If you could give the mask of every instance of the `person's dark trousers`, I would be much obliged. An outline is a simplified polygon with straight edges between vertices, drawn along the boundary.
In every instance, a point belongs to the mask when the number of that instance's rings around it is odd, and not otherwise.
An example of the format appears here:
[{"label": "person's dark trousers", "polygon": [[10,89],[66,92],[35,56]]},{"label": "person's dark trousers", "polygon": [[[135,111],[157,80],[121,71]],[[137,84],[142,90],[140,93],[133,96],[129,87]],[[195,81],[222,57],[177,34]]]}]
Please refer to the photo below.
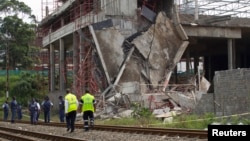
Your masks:
[{"label": "person's dark trousers", "polygon": [[50,121],[50,111],[44,111],[44,121],[45,123],[49,123]]},{"label": "person's dark trousers", "polygon": [[94,122],[94,115],[92,111],[85,111],[84,113],[83,111],[83,115],[84,127],[85,131],[88,131],[89,129],[89,119],[90,121],[90,126],[92,126],[93,128]]},{"label": "person's dark trousers", "polygon": [[4,121],[7,121],[8,117],[8,111],[7,110],[5,111],[4,109]]},{"label": "person's dark trousers", "polygon": [[59,116],[60,122],[64,122],[65,115],[64,110],[59,110]]},{"label": "person's dark trousers", "polygon": [[68,132],[71,128],[71,132],[74,132],[75,126],[76,112],[77,111],[73,111],[69,112],[66,116],[67,130]]},{"label": "person's dark trousers", "polygon": [[36,121],[38,122],[40,114],[40,112],[37,112]]},{"label": "person's dark trousers", "polygon": [[30,113],[30,118],[31,124],[37,124],[37,119],[36,121],[37,117],[37,111],[34,111]]},{"label": "person's dark trousers", "polygon": [[18,119],[21,120],[22,118],[22,113],[20,111],[16,114],[18,115]]},{"label": "person's dark trousers", "polygon": [[11,117],[11,123],[14,123],[15,121],[17,110],[16,109],[12,109],[11,112],[12,116]]}]

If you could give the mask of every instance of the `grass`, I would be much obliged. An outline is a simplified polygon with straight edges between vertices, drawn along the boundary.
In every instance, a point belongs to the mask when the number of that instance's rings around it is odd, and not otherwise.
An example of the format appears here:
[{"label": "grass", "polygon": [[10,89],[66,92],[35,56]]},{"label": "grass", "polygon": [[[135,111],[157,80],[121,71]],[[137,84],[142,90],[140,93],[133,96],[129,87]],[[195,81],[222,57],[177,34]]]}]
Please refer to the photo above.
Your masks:
[{"label": "grass", "polygon": [[222,124],[226,124],[227,122],[231,122],[232,124],[236,124],[240,122],[241,122],[246,125],[248,125],[250,124],[250,120],[246,118],[238,117],[239,118],[233,117],[231,117],[228,121],[228,118],[226,123],[224,118],[215,117],[213,114],[209,113],[207,113],[205,114],[200,116],[198,115],[181,115],[174,117],[172,122],[164,124],[162,120],[160,119],[152,118],[151,116],[150,120],[148,117],[147,119],[143,118],[136,119],[132,118],[111,119],[101,120],[95,120],[96,124],[111,125],[116,125],[131,126],[150,127],[172,128],[194,129],[206,129],[208,125],[214,122],[218,122]]}]

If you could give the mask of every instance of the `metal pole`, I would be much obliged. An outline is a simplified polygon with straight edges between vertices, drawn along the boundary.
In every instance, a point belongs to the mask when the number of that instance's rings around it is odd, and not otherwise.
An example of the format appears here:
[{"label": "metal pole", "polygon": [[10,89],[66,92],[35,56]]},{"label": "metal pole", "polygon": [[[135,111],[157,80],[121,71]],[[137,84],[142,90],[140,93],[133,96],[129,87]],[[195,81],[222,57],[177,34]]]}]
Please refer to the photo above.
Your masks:
[{"label": "metal pole", "polygon": [[8,40],[6,40],[6,98],[8,101],[9,93],[9,53]]}]

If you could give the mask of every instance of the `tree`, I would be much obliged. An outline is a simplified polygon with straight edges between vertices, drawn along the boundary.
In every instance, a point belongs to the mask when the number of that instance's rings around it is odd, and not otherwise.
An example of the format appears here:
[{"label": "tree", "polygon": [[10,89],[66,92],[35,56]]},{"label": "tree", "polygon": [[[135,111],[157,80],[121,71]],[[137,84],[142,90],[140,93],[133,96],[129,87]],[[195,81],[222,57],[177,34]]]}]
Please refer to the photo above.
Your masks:
[{"label": "tree", "polygon": [[14,14],[15,15],[21,12],[21,13],[29,15],[31,15],[31,8],[24,3],[22,2],[17,1],[19,0],[0,0],[0,13],[10,14]]},{"label": "tree", "polygon": [[[5,14],[4,18],[0,18],[0,33],[1,37],[0,48],[2,50],[8,51],[9,55],[9,63],[12,68],[16,68],[19,64],[20,65],[24,68],[28,68],[32,65],[34,60],[29,56],[33,43],[35,36],[36,23],[35,16],[31,14],[31,8],[26,5],[22,2],[20,2],[16,0],[0,0],[0,14]],[[28,16],[31,20],[31,24],[24,21],[24,15]],[[4,59],[6,63],[6,56]],[[22,16],[20,19],[20,15]]]}]

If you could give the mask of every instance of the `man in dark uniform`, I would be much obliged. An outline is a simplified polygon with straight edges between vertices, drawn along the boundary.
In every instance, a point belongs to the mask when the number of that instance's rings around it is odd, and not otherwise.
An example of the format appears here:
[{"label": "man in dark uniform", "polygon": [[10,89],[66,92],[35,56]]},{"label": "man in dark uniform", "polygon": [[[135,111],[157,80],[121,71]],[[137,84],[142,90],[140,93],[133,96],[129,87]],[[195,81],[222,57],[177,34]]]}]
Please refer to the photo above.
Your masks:
[{"label": "man in dark uniform", "polygon": [[59,96],[59,116],[60,122],[64,122],[65,116],[65,111],[64,100],[62,96]]},{"label": "man in dark uniform", "polygon": [[46,96],[44,100],[41,105],[42,105],[44,113],[44,121],[45,123],[49,123],[50,121],[50,114],[51,108],[53,105],[54,104],[50,101],[48,96]]},{"label": "man in dark uniform", "polygon": [[12,114],[11,119],[11,123],[14,123],[15,121],[17,110],[17,103],[15,95],[14,97],[13,95],[12,100],[10,104],[11,114]]},{"label": "man in dark uniform", "polygon": [[21,120],[22,118],[22,108],[21,104],[18,104],[17,109],[17,114],[18,120]]},{"label": "man in dark uniform", "polygon": [[9,109],[9,105],[7,99],[4,104],[2,106],[4,113],[4,121],[7,121],[8,117]]},{"label": "man in dark uniform", "polygon": [[29,104],[30,120],[30,121],[32,125],[35,124],[33,125],[37,124],[37,117],[38,109],[37,104],[34,98],[30,101],[32,102]]}]

